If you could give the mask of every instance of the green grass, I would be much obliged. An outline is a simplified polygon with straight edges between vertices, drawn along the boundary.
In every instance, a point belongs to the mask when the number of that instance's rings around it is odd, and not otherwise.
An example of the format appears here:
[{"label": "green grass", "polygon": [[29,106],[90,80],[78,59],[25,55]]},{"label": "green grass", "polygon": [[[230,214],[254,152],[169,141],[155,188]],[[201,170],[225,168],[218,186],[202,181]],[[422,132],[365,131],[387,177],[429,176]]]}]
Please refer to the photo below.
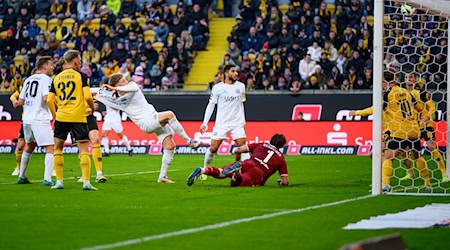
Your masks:
[{"label": "green grass", "polygon": [[[65,190],[51,190],[37,181],[31,185],[0,184],[0,201],[1,249],[42,249],[46,248],[75,249],[106,244],[204,226],[227,221],[318,205],[368,195],[371,176],[370,161],[369,157],[349,156],[288,156],[290,187],[278,187],[275,176],[270,179],[265,187],[229,188],[229,180],[218,180],[211,178],[205,181],[197,180],[193,187],[186,187],[185,179],[195,167],[203,162],[203,155],[192,156],[176,155],[169,172],[169,177],[175,180],[177,184],[164,184],[156,183],[160,166],[161,156],[135,155],[131,158],[123,155],[114,155],[104,159],[104,174],[135,173],[145,171],[155,171],[151,173],[117,176],[110,176],[107,183],[94,185],[99,188],[98,192],[81,191],[81,186],[75,179],[65,180]],[[450,197],[380,196],[351,202],[343,204],[242,223],[226,227],[150,241],[124,247],[121,249],[337,249],[345,244],[369,238],[399,232],[409,249],[447,249],[449,229],[430,229],[354,230],[348,231],[340,229],[346,225],[372,216],[401,211],[435,202],[450,203]],[[11,175],[15,161],[15,155],[0,155],[0,183],[13,183],[17,179]],[[29,180],[40,180],[43,175],[43,155],[33,155],[28,170]],[[65,178],[78,177],[80,172],[76,155],[65,155]],[[214,165],[221,166],[233,161],[233,156],[219,156],[214,161]]]}]

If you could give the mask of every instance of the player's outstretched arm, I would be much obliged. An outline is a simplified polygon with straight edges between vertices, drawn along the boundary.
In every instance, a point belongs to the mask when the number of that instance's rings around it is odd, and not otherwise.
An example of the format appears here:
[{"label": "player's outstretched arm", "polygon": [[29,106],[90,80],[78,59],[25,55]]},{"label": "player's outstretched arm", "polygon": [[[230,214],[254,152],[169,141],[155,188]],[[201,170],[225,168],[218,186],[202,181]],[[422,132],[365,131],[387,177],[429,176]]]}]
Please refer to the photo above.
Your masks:
[{"label": "player's outstretched arm", "polygon": [[289,185],[289,181],[288,176],[281,176],[281,178],[279,184],[279,185],[283,186],[287,186]]},{"label": "player's outstretched arm", "polygon": [[210,102],[209,102],[206,108],[204,116],[203,122],[200,128],[200,133],[203,134],[208,130],[208,126],[207,125],[211,117],[215,107],[215,104]]},{"label": "player's outstretched arm", "polygon": [[365,109],[359,110],[354,110],[350,111],[349,115],[352,116],[368,116],[373,114],[373,106],[369,107]]},{"label": "player's outstretched arm", "polygon": [[52,92],[50,92],[47,97],[47,104],[52,115],[53,119],[57,118],[56,117],[56,113],[55,100],[55,94]]}]

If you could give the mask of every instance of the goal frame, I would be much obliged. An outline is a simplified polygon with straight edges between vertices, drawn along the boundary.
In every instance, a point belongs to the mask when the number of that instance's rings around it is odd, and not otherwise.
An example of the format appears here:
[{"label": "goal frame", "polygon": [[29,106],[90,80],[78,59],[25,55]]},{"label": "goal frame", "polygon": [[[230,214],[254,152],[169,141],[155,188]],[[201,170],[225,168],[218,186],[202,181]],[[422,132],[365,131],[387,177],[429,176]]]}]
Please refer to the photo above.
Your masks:
[{"label": "goal frame", "polygon": [[[373,138],[372,153],[372,195],[377,195],[381,194],[382,150],[381,146],[382,130],[382,110],[383,102],[382,93],[384,49],[383,36],[384,38],[384,0],[374,0],[374,31],[373,44],[374,50],[373,77],[374,81],[373,90],[373,113],[372,134]],[[442,0],[401,0],[400,2],[411,6],[417,9],[426,9],[429,14],[442,16],[447,18],[448,25],[447,36],[448,43],[450,46],[450,1]],[[446,94],[447,100],[445,117],[447,122],[446,141],[446,167],[447,175],[450,176],[450,159],[450,145],[449,141],[450,135],[450,90]],[[449,75],[450,69],[450,53],[447,57],[447,90],[450,85]],[[415,195],[450,195],[450,194],[425,194],[421,193]]]}]

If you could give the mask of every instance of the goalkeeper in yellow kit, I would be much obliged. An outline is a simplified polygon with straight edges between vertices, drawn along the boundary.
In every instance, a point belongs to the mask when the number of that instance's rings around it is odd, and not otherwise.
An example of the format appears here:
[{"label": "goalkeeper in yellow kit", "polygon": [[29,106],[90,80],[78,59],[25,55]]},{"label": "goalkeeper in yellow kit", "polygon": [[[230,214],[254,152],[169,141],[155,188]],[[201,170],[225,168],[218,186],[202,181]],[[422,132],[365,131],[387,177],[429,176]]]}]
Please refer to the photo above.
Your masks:
[{"label": "goalkeeper in yellow kit", "polygon": [[384,102],[383,109],[391,136],[384,153],[384,159],[382,167],[382,183],[384,192],[390,191],[390,178],[393,172],[392,163],[396,156],[400,153],[410,150],[411,154],[424,181],[425,189],[430,190],[432,189],[428,174],[428,170],[426,162],[420,155],[421,148],[420,139],[420,132],[418,120],[419,114],[423,109],[423,105],[411,94],[406,89],[399,87],[393,73],[385,70],[384,75],[384,81],[389,85],[390,89],[384,95]]},{"label": "goalkeeper in yellow kit", "polygon": [[[412,72],[405,75],[406,84],[406,88],[416,99],[421,101],[424,106],[424,110],[420,113],[419,125],[421,133],[420,137],[426,141],[428,148],[431,153],[433,158],[436,162],[442,173],[442,182],[449,182],[446,172],[445,164],[442,155],[437,148],[435,140],[434,122],[433,122],[436,110],[436,104],[432,101],[431,96],[428,92],[416,89],[416,74]],[[414,178],[414,171],[411,164],[405,162],[407,166],[407,174],[399,180],[410,180]]]}]

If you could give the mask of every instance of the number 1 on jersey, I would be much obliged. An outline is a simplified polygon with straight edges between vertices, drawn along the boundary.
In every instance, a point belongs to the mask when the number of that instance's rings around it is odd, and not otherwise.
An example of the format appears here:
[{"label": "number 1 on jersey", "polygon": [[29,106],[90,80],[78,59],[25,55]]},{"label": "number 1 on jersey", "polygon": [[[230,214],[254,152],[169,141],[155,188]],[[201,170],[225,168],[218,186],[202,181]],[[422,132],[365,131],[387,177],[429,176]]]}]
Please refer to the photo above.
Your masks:
[{"label": "number 1 on jersey", "polygon": [[264,158],[263,162],[266,163],[268,162],[273,155],[274,153],[274,151],[270,150],[266,151],[268,152],[267,156]]}]

